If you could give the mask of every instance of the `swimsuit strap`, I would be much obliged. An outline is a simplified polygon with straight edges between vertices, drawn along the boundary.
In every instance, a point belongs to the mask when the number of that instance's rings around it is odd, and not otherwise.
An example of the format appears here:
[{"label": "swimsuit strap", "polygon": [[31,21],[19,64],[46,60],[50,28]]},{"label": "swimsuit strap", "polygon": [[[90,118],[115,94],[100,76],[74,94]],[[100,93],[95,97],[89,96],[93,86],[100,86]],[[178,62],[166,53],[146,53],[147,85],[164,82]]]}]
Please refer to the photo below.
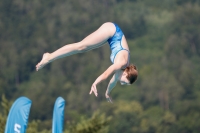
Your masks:
[{"label": "swimsuit strap", "polygon": [[116,56],[118,53],[119,52],[123,50],[127,51],[128,53],[128,61],[125,68],[129,65],[130,61],[130,51],[126,49],[122,48],[122,49],[118,51],[115,55],[113,59],[113,64],[114,62],[114,60]]},{"label": "swimsuit strap", "polygon": [[126,67],[129,65],[130,61],[130,51],[126,49],[123,48],[122,50],[126,50],[128,53],[128,61],[126,65]]}]

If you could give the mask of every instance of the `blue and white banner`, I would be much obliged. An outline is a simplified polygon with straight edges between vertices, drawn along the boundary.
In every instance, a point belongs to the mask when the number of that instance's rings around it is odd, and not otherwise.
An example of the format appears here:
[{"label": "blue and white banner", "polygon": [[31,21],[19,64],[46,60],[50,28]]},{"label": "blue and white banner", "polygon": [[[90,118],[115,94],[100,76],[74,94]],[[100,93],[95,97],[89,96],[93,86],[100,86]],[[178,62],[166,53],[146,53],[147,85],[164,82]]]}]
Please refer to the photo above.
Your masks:
[{"label": "blue and white banner", "polygon": [[31,105],[32,104],[31,100],[27,99],[29,98],[23,97],[21,97],[17,99],[13,104],[9,112],[9,113],[6,124],[5,133],[24,133],[26,132],[26,128],[28,123],[29,114]]},{"label": "blue and white banner", "polygon": [[54,105],[53,116],[52,129],[52,133],[62,133],[63,131],[63,125],[64,115],[65,101],[62,97],[58,97],[56,100],[56,101]]}]

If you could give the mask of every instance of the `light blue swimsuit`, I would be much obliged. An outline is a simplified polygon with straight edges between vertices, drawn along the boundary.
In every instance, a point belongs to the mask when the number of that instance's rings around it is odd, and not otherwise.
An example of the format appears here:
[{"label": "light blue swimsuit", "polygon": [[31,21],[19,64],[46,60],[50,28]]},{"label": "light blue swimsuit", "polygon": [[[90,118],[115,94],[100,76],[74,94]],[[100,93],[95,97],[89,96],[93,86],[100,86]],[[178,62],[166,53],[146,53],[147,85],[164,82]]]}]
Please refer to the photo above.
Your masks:
[{"label": "light blue swimsuit", "polygon": [[[124,35],[122,31],[117,24],[113,23],[115,25],[116,29],[116,31],[114,35],[110,38],[108,40],[109,46],[110,44],[111,52],[110,59],[113,64],[114,62],[114,60],[118,52],[122,51],[120,50],[125,50],[130,54],[129,50],[126,49],[122,47],[121,43],[123,35]],[[127,63],[128,66],[129,62],[129,60]]]}]

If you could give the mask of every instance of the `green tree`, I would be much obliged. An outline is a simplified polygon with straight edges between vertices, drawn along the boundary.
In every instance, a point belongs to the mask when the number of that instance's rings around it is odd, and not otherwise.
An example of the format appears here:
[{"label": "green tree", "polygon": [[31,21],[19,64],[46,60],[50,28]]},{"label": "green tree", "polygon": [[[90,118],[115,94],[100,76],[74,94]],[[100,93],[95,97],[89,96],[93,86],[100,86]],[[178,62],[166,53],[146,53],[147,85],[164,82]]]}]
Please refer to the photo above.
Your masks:
[{"label": "green tree", "polygon": [[76,123],[78,124],[72,124],[74,123],[71,124],[67,123],[68,130],[65,130],[65,133],[72,133],[70,132],[77,133],[107,133],[108,131],[109,123],[111,119],[111,117],[106,117],[105,114],[100,114],[99,112],[95,112],[91,118],[87,119],[83,117],[81,118],[80,122]]}]

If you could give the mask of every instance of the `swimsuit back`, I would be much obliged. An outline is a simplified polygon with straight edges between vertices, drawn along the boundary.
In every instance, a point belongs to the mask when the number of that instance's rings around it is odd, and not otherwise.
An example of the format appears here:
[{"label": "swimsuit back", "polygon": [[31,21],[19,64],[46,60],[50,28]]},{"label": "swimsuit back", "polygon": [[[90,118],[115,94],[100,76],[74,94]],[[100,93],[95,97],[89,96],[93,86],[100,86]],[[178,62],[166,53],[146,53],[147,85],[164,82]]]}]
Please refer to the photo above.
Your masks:
[{"label": "swimsuit back", "polygon": [[[116,27],[116,31],[114,35],[110,38],[109,37],[108,42],[110,46],[111,52],[110,59],[113,64],[114,62],[114,60],[118,52],[122,51],[120,50],[125,50],[130,54],[129,50],[126,49],[122,47],[121,43],[123,35],[124,35],[122,31],[117,24],[114,23],[115,27]],[[127,62],[127,66],[129,63],[130,62]]]}]

